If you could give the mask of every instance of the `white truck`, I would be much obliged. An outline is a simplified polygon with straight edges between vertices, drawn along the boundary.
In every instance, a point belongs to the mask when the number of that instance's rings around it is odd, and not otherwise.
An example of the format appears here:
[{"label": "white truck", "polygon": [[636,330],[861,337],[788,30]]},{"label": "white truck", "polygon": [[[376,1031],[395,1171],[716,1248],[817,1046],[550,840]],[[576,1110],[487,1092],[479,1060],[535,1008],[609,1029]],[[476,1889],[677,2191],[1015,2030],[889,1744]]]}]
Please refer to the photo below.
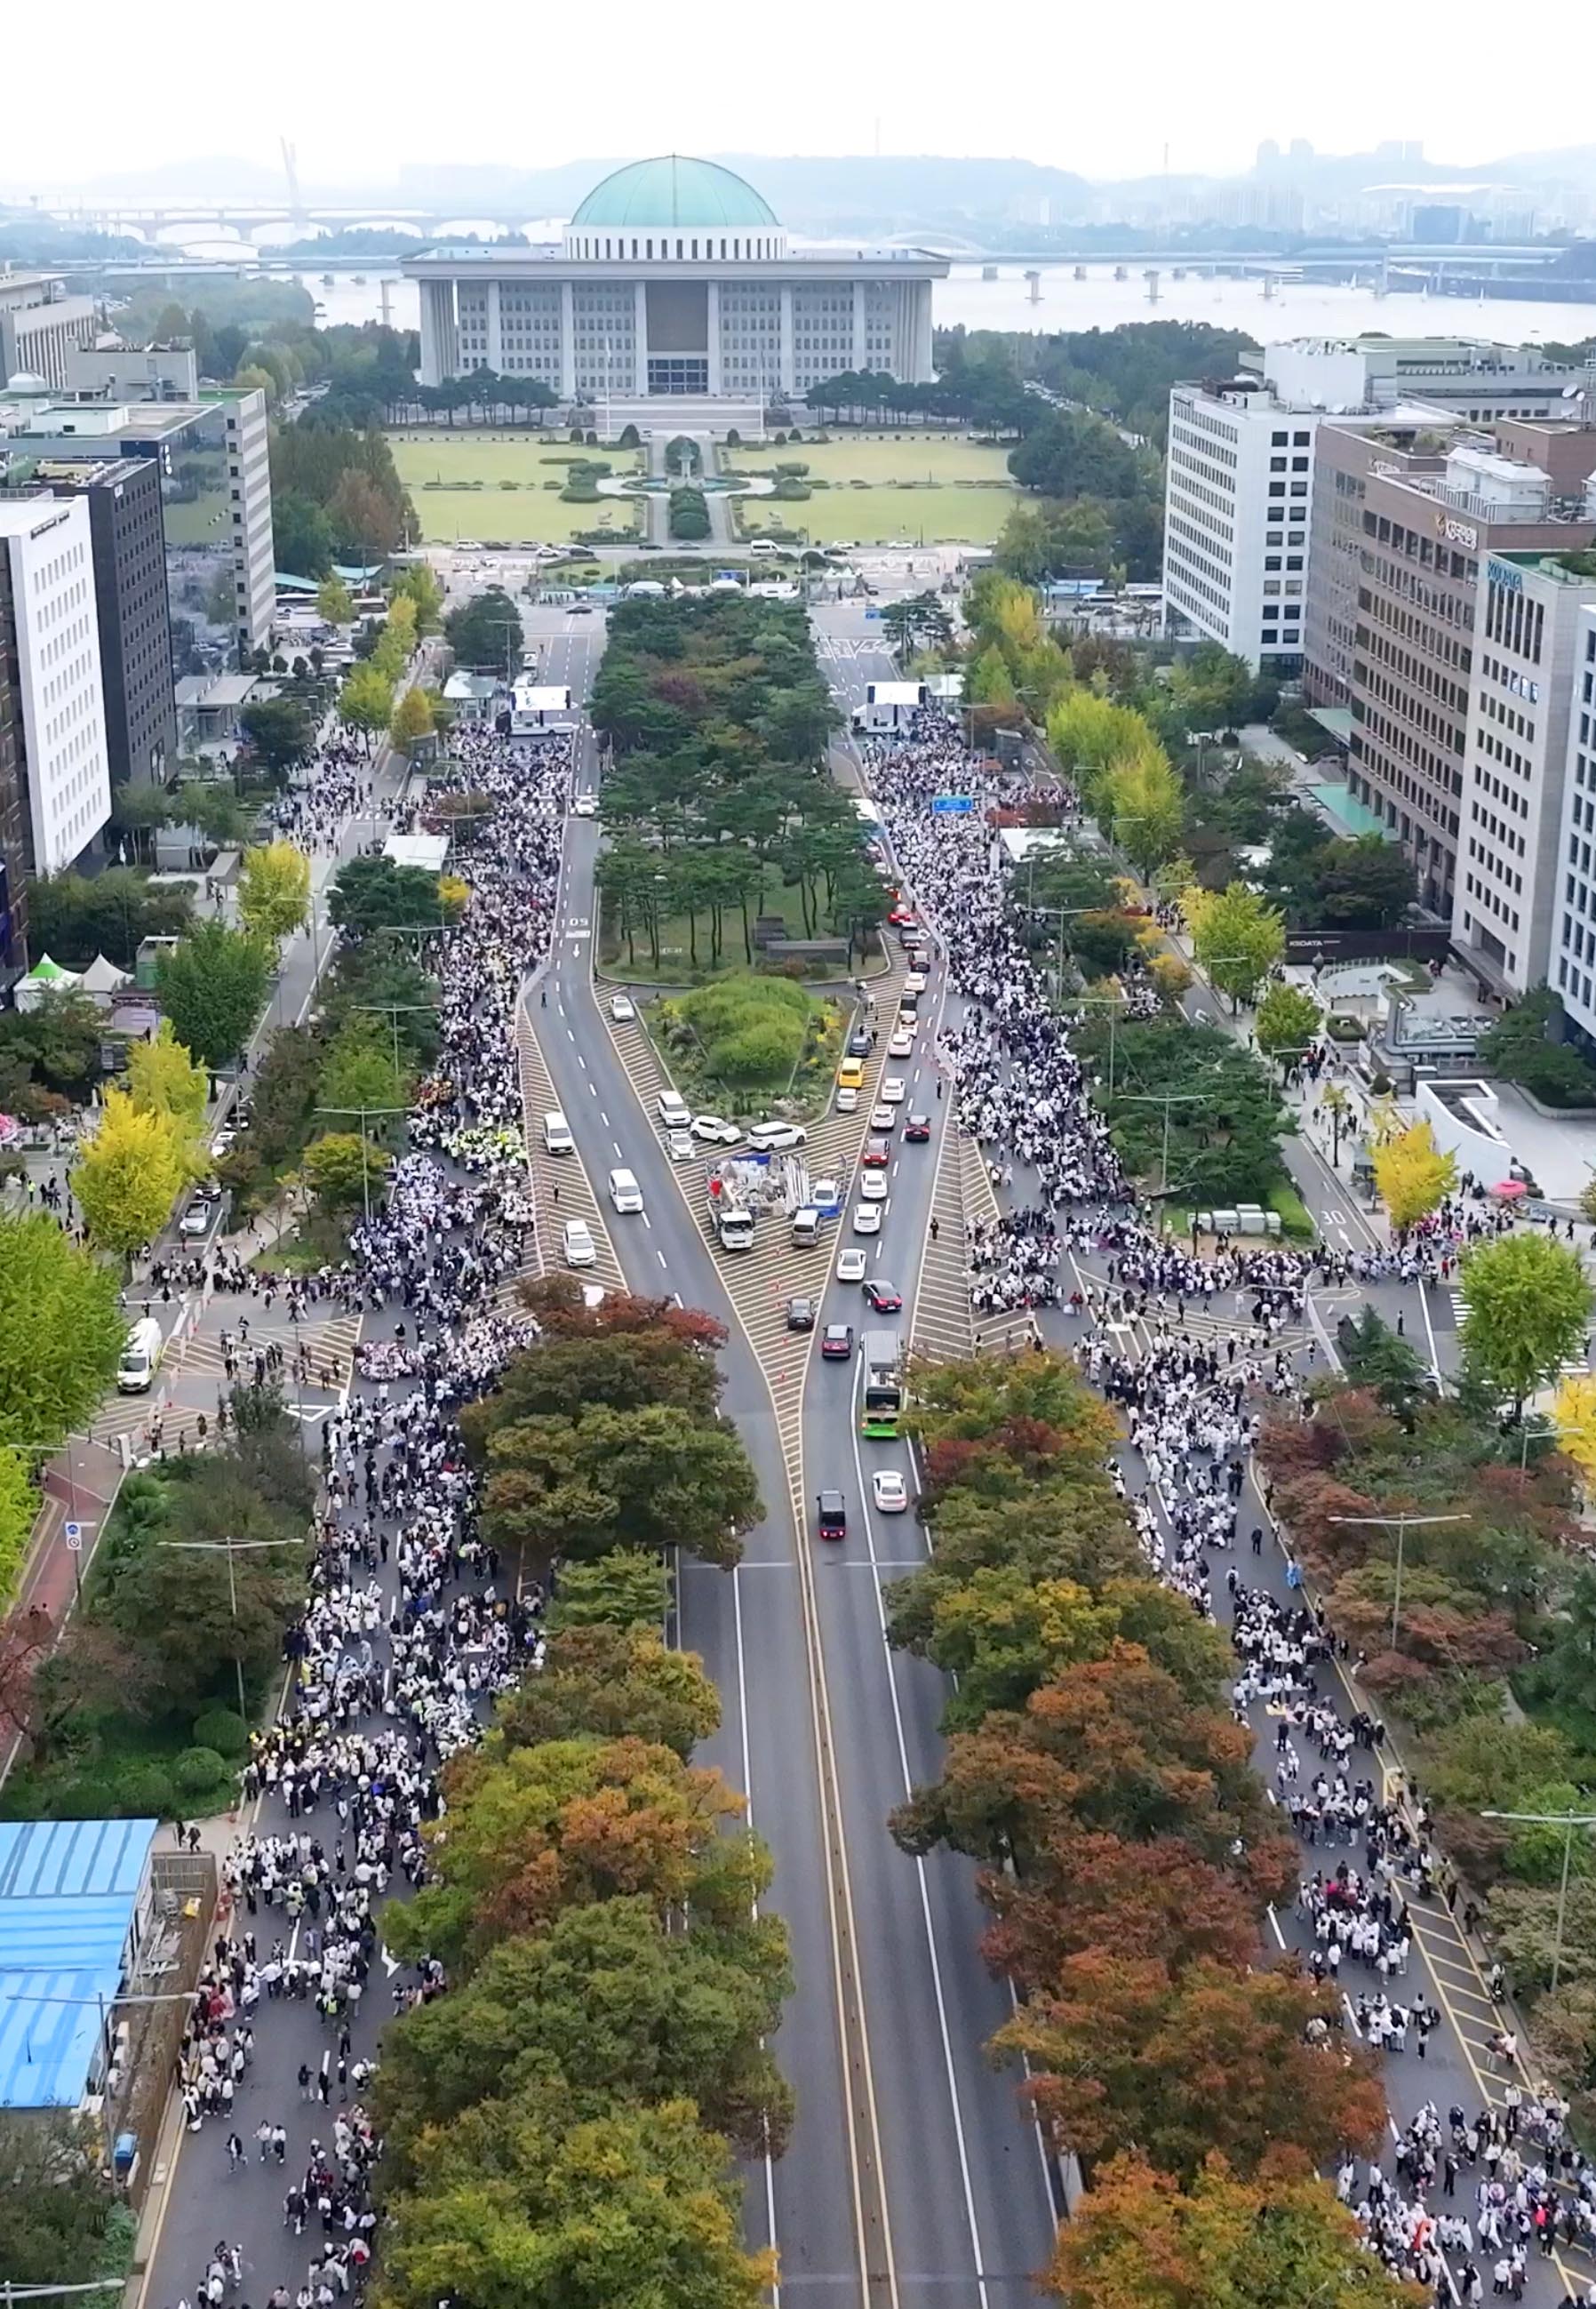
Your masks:
[{"label": "white truck", "polygon": [[152,1318],[147,1317],[132,1325],[117,1367],[116,1382],[119,1392],[144,1392],[150,1389],[165,1348],[160,1324]]}]

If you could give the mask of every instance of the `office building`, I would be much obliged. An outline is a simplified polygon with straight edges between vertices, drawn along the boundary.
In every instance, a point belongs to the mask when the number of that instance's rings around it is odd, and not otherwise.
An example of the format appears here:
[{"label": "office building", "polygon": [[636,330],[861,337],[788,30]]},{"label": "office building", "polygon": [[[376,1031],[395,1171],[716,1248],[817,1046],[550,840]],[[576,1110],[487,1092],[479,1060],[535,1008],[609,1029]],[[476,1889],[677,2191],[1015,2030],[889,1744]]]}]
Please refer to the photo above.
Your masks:
[{"label": "office building", "polygon": [[[1596,605],[1596,557],[1512,552],[1488,556],[1478,588],[1453,923],[1454,941],[1494,989],[1515,999],[1547,980],[1558,924],[1566,777],[1569,767],[1571,709],[1583,669],[1578,662],[1586,617]],[[1575,831],[1585,841],[1583,799]]]},{"label": "office building", "polygon": [[[1414,860],[1423,904],[1450,921],[1459,907],[1458,854],[1476,682],[1476,631],[1483,571],[1492,556],[1552,555],[1587,546],[1596,532],[1583,498],[1559,491],[1545,467],[1501,454],[1494,440],[1436,412],[1399,411],[1374,425],[1326,420],[1318,429],[1304,668],[1304,692],[1313,705],[1349,710],[1348,788],[1395,834]],[[1508,938],[1525,940],[1523,904],[1507,909]],[[1494,906],[1479,918],[1495,938],[1505,926]],[[1586,437],[1596,459],[1596,432]]]},{"label": "office building", "polygon": [[199,397],[198,363],[194,348],[188,344],[133,346],[102,340],[90,346],[69,350],[66,365],[66,388],[73,396],[91,395],[113,401],[171,401],[194,402]]},{"label": "office building", "polygon": [[111,804],[90,518],[84,501],[26,497],[0,499],[0,590],[7,596],[0,624],[9,641],[8,665],[0,688],[12,687],[20,704],[20,776],[26,869],[36,875],[58,872],[72,865],[109,818]]},{"label": "office building", "polygon": [[1284,409],[1263,383],[1238,382],[1171,389],[1167,459],[1164,582],[1167,625],[1186,625],[1260,670],[1294,677],[1300,665],[1314,439],[1319,415]]},{"label": "office building", "polygon": [[16,377],[37,381],[58,391],[69,389],[68,364],[74,350],[92,344],[97,332],[97,314],[93,299],[68,294],[65,279],[49,273],[0,271],[0,385]]},{"label": "office building", "polygon": [[1462,339],[1288,340],[1243,356],[1238,377],[1178,385],[1171,390],[1166,477],[1166,629],[1204,635],[1260,670],[1290,679],[1303,670],[1307,559],[1316,429],[1332,414],[1342,424],[1419,407],[1480,422],[1516,420],[1520,430],[1505,454],[1533,458],[1529,436],[1566,431],[1570,393],[1590,382],[1588,371],[1550,362],[1540,352]]},{"label": "office building", "polygon": [[149,458],[53,458],[31,463],[24,486],[29,492],[82,498],[90,511],[110,777],[114,791],[127,783],[165,785],[177,754],[172,645],[168,608],[163,504],[158,461]]},{"label": "office building", "polygon": [[947,261],[922,250],[820,248],[795,253],[769,204],[740,177],[713,163],[672,155],[634,163],[609,175],[578,205],[558,246],[438,248],[403,261],[403,272],[421,285],[421,379],[428,385],[480,369],[543,380],[564,402],[702,400],[750,403],[792,395],[843,371],[870,370],[919,382],[932,377],[931,282],[947,274]]},{"label": "office building", "polygon": [[25,481],[30,466],[58,458],[148,459],[157,465],[164,504],[168,592],[175,678],[216,670],[269,644],[275,602],[271,489],[265,399],[262,391],[228,389],[203,393],[196,402],[70,401],[46,394],[12,396],[7,431],[0,435],[0,467],[7,467],[9,486]]},{"label": "office building", "polygon": [[1557,933],[1548,982],[1562,1000],[1566,1015],[1588,1052],[1596,1052],[1596,601],[1581,606],[1573,646],[1573,685],[1569,701],[1567,749],[1559,845],[1559,882],[1556,890]]},{"label": "office building", "polygon": [[12,601],[8,556],[0,551],[0,999],[28,967],[26,877],[27,871],[26,814],[23,787],[21,676],[15,619]]}]

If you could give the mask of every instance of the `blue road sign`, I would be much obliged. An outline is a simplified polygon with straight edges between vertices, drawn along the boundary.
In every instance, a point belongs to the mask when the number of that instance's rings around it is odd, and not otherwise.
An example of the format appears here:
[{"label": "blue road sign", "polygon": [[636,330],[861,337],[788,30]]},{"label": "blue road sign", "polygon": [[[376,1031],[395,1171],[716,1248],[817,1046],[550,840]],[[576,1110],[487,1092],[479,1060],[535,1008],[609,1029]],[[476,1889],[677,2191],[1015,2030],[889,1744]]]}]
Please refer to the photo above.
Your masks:
[{"label": "blue road sign", "polygon": [[944,794],[933,797],[931,806],[932,813],[942,815],[962,815],[972,813],[976,805],[972,797]]}]

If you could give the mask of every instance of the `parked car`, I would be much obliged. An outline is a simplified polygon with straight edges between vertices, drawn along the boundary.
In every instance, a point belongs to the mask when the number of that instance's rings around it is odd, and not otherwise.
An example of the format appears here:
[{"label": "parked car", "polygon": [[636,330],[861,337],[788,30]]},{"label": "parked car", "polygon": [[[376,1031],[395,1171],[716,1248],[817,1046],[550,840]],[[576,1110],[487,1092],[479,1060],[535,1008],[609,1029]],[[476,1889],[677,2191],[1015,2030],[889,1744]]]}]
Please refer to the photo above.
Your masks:
[{"label": "parked car", "polygon": [[690,1131],[683,1129],[673,1129],[667,1134],[666,1147],[669,1160],[673,1163],[693,1160],[697,1150]]},{"label": "parked car", "polygon": [[693,1137],[703,1143],[730,1146],[740,1144],[744,1134],[737,1126],[718,1116],[708,1113],[694,1117],[690,1127]]},{"label": "parked car", "polygon": [[815,1308],[814,1300],[808,1296],[794,1295],[788,1300],[786,1310],[786,1327],[792,1332],[807,1332],[814,1329],[815,1322]]},{"label": "parked car", "polygon": [[807,1143],[807,1133],[803,1128],[789,1122],[777,1120],[760,1123],[752,1127],[746,1134],[747,1143],[755,1152],[783,1152],[804,1146]]},{"label": "parked car", "polygon": [[850,1086],[838,1088],[835,1094],[835,1111],[840,1113],[851,1113],[857,1111],[859,1094],[858,1089]]},{"label": "parked car", "polygon": [[624,1023],[634,1020],[636,1016],[635,1006],[632,999],[625,993],[617,993],[611,998],[609,1006],[611,1019],[617,1023]]},{"label": "parked car", "polygon": [[566,1264],[574,1267],[591,1266],[596,1262],[596,1247],[589,1224],[583,1219],[573,1219],[565,1224],[562,1235],[564,1257]]}]

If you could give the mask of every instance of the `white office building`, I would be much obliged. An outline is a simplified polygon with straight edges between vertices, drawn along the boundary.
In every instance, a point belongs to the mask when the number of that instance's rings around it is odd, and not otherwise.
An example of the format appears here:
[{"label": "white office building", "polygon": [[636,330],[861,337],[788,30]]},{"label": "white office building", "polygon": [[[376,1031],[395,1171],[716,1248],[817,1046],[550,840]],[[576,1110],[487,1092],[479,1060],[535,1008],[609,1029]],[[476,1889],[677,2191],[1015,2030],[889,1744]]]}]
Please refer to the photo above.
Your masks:
[{"label": "white office building", "polygon": [[1300,665],[1314,440],[1319,414],[1285,410],[1264,385],[1239,380],[1213,385],[1178,385],[1171,390],[1167,460],[1164,584],[1167,630],[1187,628],[1217,642],[1254,668],[1294,677]]},{"label": "white office building", "polygon": [[[1589,556],[1494,552],[1483,559],[1474,629],[1452,926],[1459,947],[1472,951],[1504,993],[1517,998],[1548,980],[1558,922],[1566,781],[1571,763],[1570,731],[1585,620],[1596,604],[1596,575],[1581,575],[1576,565]],[[1581,791],[1577,838],[1583,846],[1585,800]]]},{"label": "white office building", "polygon": [[925,250],[830,246],[795,250],[763,197],[730,169],[670,154],[631,164],[605,177],[578,206],[557,246],[439,247],[403,261],[403,272],[420,284],[421,382],[431,385],[479,370],[539,380],[566,402],[697,401],[746,405],[795,395],[844,371],[885,372],[907,383],[932,378],[932,282],[947,275],[948,261]]},{"label": "white office building", "polygon": [[1569,700],[1566,767],[1563,787],[1557,886],[1549,895],[1556,905],[1556,936],[1549,982],[1561,999],[1567,1016],[1591,1050],[1596,1050],[1596,601],[1586,601],[1580,610],[1573,646],[1573,683]]},{"label": "white office building", "polygon": [[0,534],[22,722],[22,780],[26,813],[29,867],[36,874],[56,873],[70,867],[110,817],[111,794],[89,510],[82,498],[0,498]]}]

